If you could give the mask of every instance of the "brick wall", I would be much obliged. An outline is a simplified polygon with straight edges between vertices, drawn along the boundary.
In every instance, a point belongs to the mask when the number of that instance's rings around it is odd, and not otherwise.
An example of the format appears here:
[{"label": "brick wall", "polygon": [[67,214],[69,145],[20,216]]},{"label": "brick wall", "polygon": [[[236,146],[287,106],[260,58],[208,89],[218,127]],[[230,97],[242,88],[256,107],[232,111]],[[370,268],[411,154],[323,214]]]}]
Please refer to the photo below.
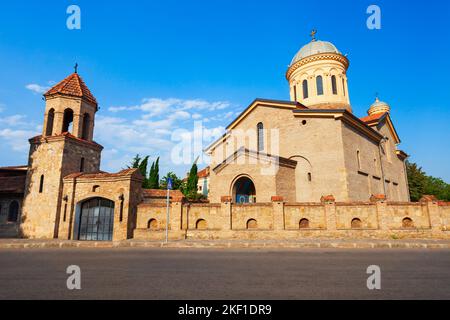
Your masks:
[{"label": "brick wall", "polygon": [[[376,199],[371,202],[363,202],[337,203],[327,197],[323,203],[284,203],[280,197],[272,197],[273,202],[241,205],[230,203],[228,197],[223,197],[223,203],[205,204],[190,204],[170,203],[170,226],[171,238],[222,239],[298,239],[310,237],[325,238],[329,237],[342,238],[450,238],[450,203],[440,203],[436,201],[426,201],[419,203],[387,202],[382,198]],[[146,239],[163,240],[165,227],[166,206],[146,204],[138,206],[137,228],[135,232],[135,238]],[[160,222],[158,230],[151,230],[148,226],[149,219],[155,219]],[[256,220],[256,228],[248,228],[249,220]],[[404,224],[404,218],[412,220],[412,225]],[[204,220],[201,228],[197,228],[198,220]],[[352,224],[353,220],[360,220],[356,222]]]}]

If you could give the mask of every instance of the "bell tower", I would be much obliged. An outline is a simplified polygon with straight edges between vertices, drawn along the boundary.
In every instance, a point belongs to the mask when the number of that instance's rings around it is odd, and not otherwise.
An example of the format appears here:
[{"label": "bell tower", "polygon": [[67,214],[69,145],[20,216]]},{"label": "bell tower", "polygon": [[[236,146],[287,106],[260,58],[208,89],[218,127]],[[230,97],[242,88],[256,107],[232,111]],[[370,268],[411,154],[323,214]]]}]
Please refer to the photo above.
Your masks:
[{"label": "bell tower", "polygon": [[99,172],[101,152],[103,147],[93,141],[93,135],[95,116],[98,109],[97,101],[77,72],[77,67],[74,72],[43,95],[46,101],[42,134],[29,140],[30,146],[28,165],[29,168],[26,181],[21,229],[23,236],[30,238],[57,238],[61,209],[67,200],[62,193],[64,177],[70,174],[82,172],[89,173]]}]

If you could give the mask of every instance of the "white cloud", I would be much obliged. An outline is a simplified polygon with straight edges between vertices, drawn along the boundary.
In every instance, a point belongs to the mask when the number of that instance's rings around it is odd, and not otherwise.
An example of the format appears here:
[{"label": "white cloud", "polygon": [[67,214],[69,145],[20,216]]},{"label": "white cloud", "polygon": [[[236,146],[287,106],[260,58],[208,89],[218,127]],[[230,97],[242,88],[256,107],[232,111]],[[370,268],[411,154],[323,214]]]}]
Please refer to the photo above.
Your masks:
[{"label": "white cloud", "polygon": [[0,140],[4,140],[5,143],[10,146],[13,151],[24,152],[28,150],[29,146],[27,142],[28,139],[36,135],[36,131],[24,130],[16,130],[8,128],[4,129],[0,129]]},{"label": "white cloud", "polygon": [[24,125],[23,126],[29,125],[27,124],[29,123],[23,120],[27,117],[26,116],[17,114],[18,115],[14,115],[6,117],[1,117],[0,120],[0,124],[3,124],[7,126],[13,125],[12,126]]},{"label": "white cloud", "polygon": [[28,120],[24,115],[17,114],[5,117],[0,117],[0,144],[3,144],[9,147],[12,151],[25,153],[29,148],[28,139],[39,134],[40,130],[40,126],[36,125],[33,121]]},{"label": "white cloud", "polygon": [[36,84],[29,84],[25,86],[25,88],[35,93],[36,94],[42,94],[46,92],[51,88],[47,86],[43,86]]},{"label": "white cloud", "polygon": [[161,115],[168,112],[172,110],[203,110],[209,111],[222,110],[227,108],[231,106],[230,102],[222,101],[210,102],[206,100],[200,99],[185,99],[170,98],[166,99],[154,98],[144,98],[141,104],[132,106],[111,106],[108,110],[112,112],[128,111],[139,110],[146,112],[152,116],[156,116]]}]

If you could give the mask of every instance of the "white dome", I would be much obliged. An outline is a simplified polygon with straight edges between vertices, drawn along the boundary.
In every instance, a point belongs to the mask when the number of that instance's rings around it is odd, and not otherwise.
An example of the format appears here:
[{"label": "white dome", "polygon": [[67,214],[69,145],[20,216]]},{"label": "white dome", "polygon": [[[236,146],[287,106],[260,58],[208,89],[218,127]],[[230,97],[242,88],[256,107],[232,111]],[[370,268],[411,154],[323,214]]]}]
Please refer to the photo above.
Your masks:
[{"label": "white dome", "polygon": [[321,53],[332,53],[341,54],[334,44],[330,43],[332,42],[323,41],[311,41],[311,42],[302,47],[295,56],[292,60],[290,65],[292,65],[296,63],[296,62],[309,56]]},{"label": "white dome", "polygon": [[380,101],[378,97],[377,97],[375,101],[370,107],[368,111],[369,116],[370,115],[382,113],[390,112],[390,106],[386,102]]}]

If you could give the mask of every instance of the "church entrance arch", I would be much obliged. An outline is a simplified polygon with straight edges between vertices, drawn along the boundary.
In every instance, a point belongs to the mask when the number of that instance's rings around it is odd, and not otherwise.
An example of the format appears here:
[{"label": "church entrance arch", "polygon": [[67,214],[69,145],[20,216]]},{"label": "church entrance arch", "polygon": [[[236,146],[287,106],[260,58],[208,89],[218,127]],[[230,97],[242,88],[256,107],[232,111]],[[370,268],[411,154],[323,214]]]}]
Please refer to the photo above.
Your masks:
[{"label": "church entrance arch", "polygon": [[79,229],[78,238],[79,240],[98,241],[108,241],[112,240],[114,219],[114,202],[110,200],[102,198],[92,198],[82,203],[81,208],[79,222]]},{"label": "church entrance arch", "polygon": [[256,191],[255,186],[252,180],[247,176],[241,176],[234,182],[232,190],[233,198],[236,204],[237,203],[255,203],[256,201]]}]

